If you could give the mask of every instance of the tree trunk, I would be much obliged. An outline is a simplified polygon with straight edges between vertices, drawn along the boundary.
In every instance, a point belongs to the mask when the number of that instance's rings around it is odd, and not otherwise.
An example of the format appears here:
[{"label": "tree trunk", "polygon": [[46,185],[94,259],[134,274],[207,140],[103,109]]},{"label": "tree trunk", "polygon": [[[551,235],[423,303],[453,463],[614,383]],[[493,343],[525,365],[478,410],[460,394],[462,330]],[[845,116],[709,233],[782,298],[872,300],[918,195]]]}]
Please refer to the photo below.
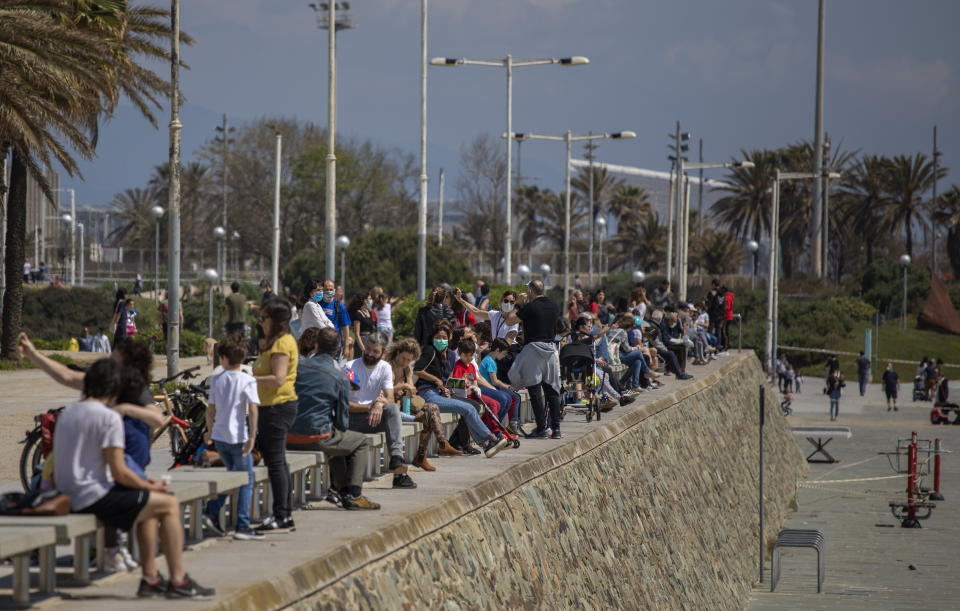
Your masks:
[{"label": "tree trunk", "polygon": [[947,253],[955,278],[960,278],[960,224],[954,224],[948,229],[946,245],[947,247]]},{"label": "tree trunk", "polygon": [[22,321],[23,283],[23,268],[25,260],[26,190],[27,184],[27,167],[21,159],[18,153],[14,152],[12,156],[9,195],[7,207],[7,222],[5,270],[6,289],[3,300],[2,325],[2,337],[0,337],[0,359],[17,359],[17,347]]}]

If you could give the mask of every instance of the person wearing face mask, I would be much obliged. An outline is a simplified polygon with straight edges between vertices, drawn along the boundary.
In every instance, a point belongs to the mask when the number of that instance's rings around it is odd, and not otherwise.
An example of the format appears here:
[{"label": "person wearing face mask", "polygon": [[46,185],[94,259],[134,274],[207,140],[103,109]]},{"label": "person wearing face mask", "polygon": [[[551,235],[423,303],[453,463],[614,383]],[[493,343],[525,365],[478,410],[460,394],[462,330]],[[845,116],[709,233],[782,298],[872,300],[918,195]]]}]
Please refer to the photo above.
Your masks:
[{"label": "person wearing face mask", "polygon": [[341,344],[345,345],[348,337],[351,321],[346,308],[340,300],[335,298],[336,292],[336,285],[332,280],[328,279],[323,282],[322,289],[322,297],[318,303],[333,327],[341,337]]},{"label": "person wearing face mask", "polygon": [[388,470],[394,473],[392,488],[403,488],[412,489],[418,487],[406,473],[408,468],[404,463],[404,440],[402,434],[401,410],[394,400],[393,373],[391,365],[382,359],[387,340],[376,331],[368,336],[362,357],[347,363],[345,368],[356,373],[354,382],[359,388],[350,390],[349,405],[349,429],[361,433],[385,433],[390,456]]},{"label": "person wearing face mask", "polygon": [[304,286],[301,296],[303,307],[300,318],[301,328],[301,334],[308,329],[313,328],[333,328],[334,326],[323,310],[320,304],[323,298],[322,282],[318,280],[310,280]]},{"label": "person wearing face mask", "polygon": [[519,323],[509,324],[506,320],[505,315],[515,310],[518,295],[512,290],[505,291],[500,300],[500,310],[484,310],[476,307],[464,300],[460,290],[456,289],[453,296],[465,310],[473,315],[479,320],[489,320],[492,339],[505,339],[509,345],[514,343],[519,329]]},{"label": "person wearing face mask", "polygon": [[372,333],[377,332],[377,324],[376,319],[372,311],[373,302],[369,294],[365,293],[356,293],[351,299],[347,310],[356,341],[356,349],[362,353],[366,342]]}]

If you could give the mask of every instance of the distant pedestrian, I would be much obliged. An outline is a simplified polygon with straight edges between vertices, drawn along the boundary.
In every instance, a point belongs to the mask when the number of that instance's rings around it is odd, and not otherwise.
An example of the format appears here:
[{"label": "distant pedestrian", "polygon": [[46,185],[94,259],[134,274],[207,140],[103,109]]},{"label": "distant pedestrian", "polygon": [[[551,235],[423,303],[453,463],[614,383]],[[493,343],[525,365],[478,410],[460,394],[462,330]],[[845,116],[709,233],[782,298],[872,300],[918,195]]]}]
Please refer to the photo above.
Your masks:
[{"label": "distant pedestrian", "polygon": [[790,393],[794,387],[795,381],[797,387],[799,393],[799,382],[796,381],[799,376],[797,376],[793,367],[793,366],[788,364],[785,381],[785,392]]},{"label": "distant pedestrian", "polygon": [[30,261],[26,260],[23,266],[23,279],[24,283],[29,283],[31,280],[31,271],[32,267]]},{"label": "distant pedestrian", "polygon": [[887,401],[887,410],[891,411],[891,400],[892,402],[892,408],[895,412],[898,409],[896,404],[900,384],[897,372],[893,368],[892,362],[887,362],[885,371],[882,376],[882,382]]},{"label": "distant pedestrian", "polygon": [[82,333],[78,338],[78,343],[79,351],[88,352],[93,352],[93,344],[94,338],[91,336],[87,327],[83,327]]},{"label": "distant pedestrian", "polygon": [[796,372],[794,380],[794,394],[801,394],[801,386],[803,382],[803,378],[802,374]]},{"label": "distant pedestrian", "polygon": [[871,362],[865,355],[864,351],[859,351],[859,357],[854,361],[857,368],[860,397],[864,396],[866,390]]},{"label": "distant pedestrian", "polygon": [[109,338],[105,332],[104,328],[100,327],[96,336],[94,336],[92,344],[92,351],[98,353],[108,353],[113,352]]},{"label": "distant pedestrian", "polygon": [[142,277],[140,273],[137,272],[134,286],[133,291],[135,295],[140,296],[142,292]]},{"label": "distant pedestrian", "polygon": [[830,417],[831,421],[835,421],[839,415],[839,400],[842,394],[842,389],[845,385],[842,374],[838,371],[833,371],[827,379],[827,394],[830,400]]}]

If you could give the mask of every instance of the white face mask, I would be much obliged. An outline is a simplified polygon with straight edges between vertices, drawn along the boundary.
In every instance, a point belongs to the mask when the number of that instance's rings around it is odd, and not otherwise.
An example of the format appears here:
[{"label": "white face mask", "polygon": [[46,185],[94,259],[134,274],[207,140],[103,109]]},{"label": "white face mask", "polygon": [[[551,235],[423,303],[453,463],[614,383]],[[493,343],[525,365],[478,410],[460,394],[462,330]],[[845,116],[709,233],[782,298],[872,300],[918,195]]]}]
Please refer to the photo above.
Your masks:
[{"label": "white face mask", "polygon": [[504,303],[502,304],[501,305],[501,311],[505,313],[507,313],[511,312],[514,308],[514,304],[510,303]]}]

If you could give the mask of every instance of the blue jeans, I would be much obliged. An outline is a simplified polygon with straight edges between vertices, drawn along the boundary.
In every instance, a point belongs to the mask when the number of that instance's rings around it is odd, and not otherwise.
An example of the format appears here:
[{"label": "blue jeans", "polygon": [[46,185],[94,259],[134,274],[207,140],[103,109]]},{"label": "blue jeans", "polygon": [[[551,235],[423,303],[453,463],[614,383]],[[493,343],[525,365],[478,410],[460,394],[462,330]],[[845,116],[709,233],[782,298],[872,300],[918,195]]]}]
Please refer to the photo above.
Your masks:
[{"label": "blue jeans", "polygon": [[[249,475],[249,483],[238,490],[238,505],[235,509],[237,516],[237,532],[249,529],[250,510],[254,481],[253,464],[252,455],[242,456],[242,443],[232,444],[225,442],[214,440],[215,448],[228,471],[247,471]],[[206,512],[212,516],[217,516],[227,498],[225,494],[207,503]]]},{"label": "blue jeans", "polygon": [[628,353],[621,353],[620,358],[621,363],[630,367],[631,374],[632,386],[636,387],[640,385],[640,375],[649,369],[643,354],[640,350],[634,350]]},{"label": "blue jeans", "polygon": [[830,397],[830,415],[831,419],[837,418],[839,414],[839,398]]},{"label": "blue jeans", "polygon": [[511,406],[513,402],[512,398],[506,391],[499,389],[490,389],[486,387],[481,387],[481,391],[482,395],[493,399],[500,404],[500,409],[496,415],[497,421],[502,421],[505,415],[509,414]]},{"label": "blue jeans", "polygon": [[469,403],[453,398],[447,398],[434,388],[426,388],[417,392],[425,401],[435,403],[441,413],[456,413],[465,422],[471,435],[477,443],[481,444],[491,436],[491,432],[482,421],[475,408]]}]

